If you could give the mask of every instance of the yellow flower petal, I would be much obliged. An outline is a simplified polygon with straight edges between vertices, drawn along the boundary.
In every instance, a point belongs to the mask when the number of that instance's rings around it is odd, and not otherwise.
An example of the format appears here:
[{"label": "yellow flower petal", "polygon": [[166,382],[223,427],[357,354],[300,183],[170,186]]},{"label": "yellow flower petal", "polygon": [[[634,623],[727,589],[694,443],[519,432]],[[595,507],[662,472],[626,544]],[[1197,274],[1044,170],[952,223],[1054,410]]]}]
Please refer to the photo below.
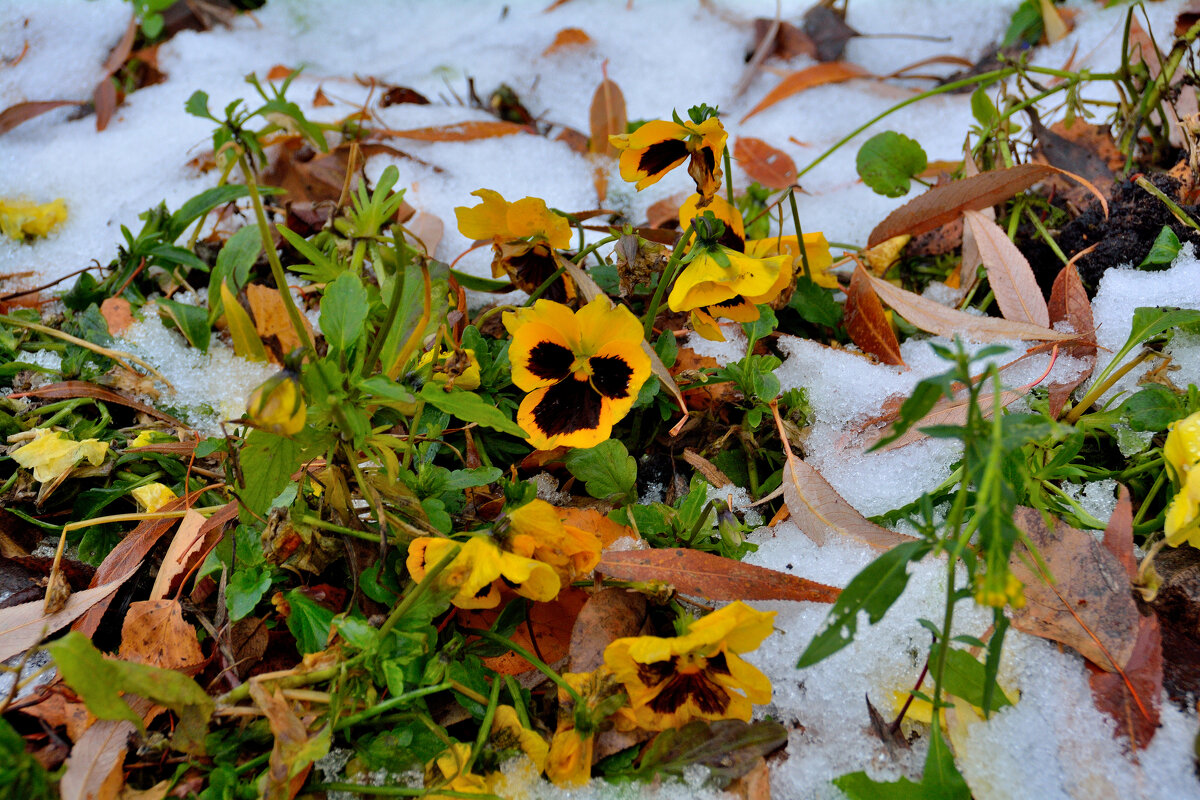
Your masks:
[{"label": "yellow flower petal", "polygon": [[569,786],[582,786],[589,781],[593,761],[594,739],[593,735],[584,735],[573,728],[556,732],[550,742],[545,768],[547,778],[556,785]]},{"label": "yellow flower petal", "polygon": [[562,585],[558,575],[551,566],[540,561],[510,553],[501,552],[499,562],[501,574],[510,584],[515,584],[515,591],[520,595],[539,602],[547,602],[557,597]]},{"label": "yellow flower petal", "polygon": [[1174,547],[1187,542],[1200,547],[1200,474],[1200,470],[1191,469],[1188,473],[1184,484],[1170,503],[1165,521],[1165,531],[1168,544]]},{"label": "yellow flower petal", "polygon": [[1193,466],[1200,462],[1200,412],[1196,412],[1188,417],[1171,423],[1163,448],[1164,459],[1174,469],[1175,475],[1181,481],[1185,479]]},{"label": "yellow flower petal", "polygon": [[[823,233],[817,232],[804,235],[804,248],[808,257],[811,279],[821,287],[831,289],[838,288],[837,278],[828,272],[833,263],[832,254]],[[778,236],[747,241],[745,250],[747,255],[761,258],[773,255],[788,254],[792,255],[792,267],[793,275],[801,273],[802,261],[796,236]]]},{"label": "yellow flower petal", "polygon": [[168,487],[161,483],[155,482],[133,489],[131,493],[141,510],[152,513],[171,501],[177,499],[177,495]]},{"label": "yellow flower petal", "polygon": [[43,483],[54,481],[85,458],[92,466],[97,466],[103,461],[108,450],[108,443],[91,438],[76,443],[61,432],[38,429],[34,440],[12,452],[11,456],[20,466],[33,470],[34,479]]},{"label": "yellow flower petal", "polygon": [[455,207],[455,213],[460,233],[471,240],[504,239],[516,238],[508,228],[507,220],[508,204],[499,193],[489,189],[480,189],[470,194],[483,200],[479,205],[472,207]]},{"label": "yellow flower petal", "polygon": [[520,749],[534,764],[538,772],[544,771],[548,752],[548,745],[544,739],[535,732],[523,726],[514,707],[509,705],[498,705],[493,720],[491,732],[492,743],[499,749]]},{"label": "yellow flower petal", "polygon": [[[496,544],[484,536],[475,536],[462,543],[458,554],[439,576],[439,583],[446,588],[456,590],[451,602],[459,608],[492,608],[499,604],[499,595],[492,584],[501,574],[501,553]],[[410,575],[418,582],[423,579],[429,567],[438,564],[457,543],[453,540],[439,537],[420,537],[410,542],[406,563]]]},{"label": "yellow flower petal", "polygon": [[683,204],[679,210],[680,229],[686,230],[694,218],[701,217],[705,211],[711,211],[716,218],[726,225],[726,234],[720,238],[720,244],[735,250],[744,250],[746,246],[744,224],[741,212],[720,195],[713,196],[707,206],[701,207],[702,195],[693,193]]},{"label": "yellow flower petal", "polygon": [[725,338],[716,319],[715,319],[700,308],[690,310],[690,323],[694,331],[703,338],[710,341],[725,342]]},{"label": "yellow flower petal", "polygon": [[61,197],[51,202],[42,204],[18,200],[0,200],[0,232],[19,242],[27,236],[46,236],[57,226],[67,219],[67,210],[65,202]]},{"label": "yellow flower petal", "polygon": [[571,228],[566,218],[548,209],[544,200],[534,197],[526,197],[509,205],[506,216],[508,229],[515,238],[533,237],[544,241],[557,250],[571,246]]},{"label": "yellow flower petal", "polygon": [[574,314],[580,335],[579,344],[575,349],[578,354],[584,356],[596,355],[604,344],[612,342],[631,342],[640,344],[643,339],[643,331],[641,323],[625,306],[615,305],[604,296],[598,296]]}]

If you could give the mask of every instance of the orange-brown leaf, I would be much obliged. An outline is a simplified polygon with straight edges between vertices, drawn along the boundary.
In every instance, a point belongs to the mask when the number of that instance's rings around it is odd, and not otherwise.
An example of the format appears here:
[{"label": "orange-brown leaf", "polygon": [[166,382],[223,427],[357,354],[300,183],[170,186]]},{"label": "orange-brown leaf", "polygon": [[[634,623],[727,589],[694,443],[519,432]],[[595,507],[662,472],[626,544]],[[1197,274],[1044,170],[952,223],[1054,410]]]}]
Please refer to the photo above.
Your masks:
[{"label": "orange-brown leaf", "polygon": [[785,573],[729,559],[713,554],[687,548],[673,548],[614,552],[604,553],[596,570],[615,579],[631,581],[660,581],[669,584],[681,593],[716,600],[787,600],[832,603],[840,593],[839,589]]},{"label": "orange-brown leaf", "polygon": [[285,79],[295,71],[294,69],[281,64],[278,64],[271,67],[266,76],[268,81],[277,81]]},{"label": "orange-brown leaf", "polygon": [[574,27],[569,27],[561,30],[557,33],[552,43],[543,52],[543,56],[549,55],[565,48],[590,44],[592,41],[591,37],[582,29]]},{"label": "orange-brown leaf", "polygon": [[615,158],[618,152],[609,142],[609,136],[625,133],[627,123],[627,113],[625,100],[619,85],[610,79],[604,78],[596,89],[592,99],[589,115],[590,130],[589,151],[598,154],[602,153]]},{"label": "orange-brown leaf", "polygon": [[740,137],[734,142],[733,158],[751,179],[768,188],[777,190],[789,187],[797,180],[797,169],[793,160],[785,153],[757,138]]},{"label": "orange-brown leaf", "polygon": [[119,655],[121,660],[168,669],[198,671],[204,660],[195,629],[183,619],[180,601],[163,599],[134,602],[130,605],[123,622]]},{"label": "orange-brown leaf", "polygon": [[[1095,326],[1090,301],[1073,262],[1064,267],[1054,281],[1048,306],[1049,320],[1052,325],[1064,321],[1068,322],[1075,333],[1088,337],[1094,332]],[[1063,349],[1064,354],[1086,361],[1088,365],[1079,375],[1069,381],[1052,383],[1048,387],[1049,412],[1057,419],[1071,392],[1091,375],[1096,359],[1096,348],[1094,344],[1082,343],[1067,346]]]},{"label": "orange-brown leaf", "polygon": [[870,282],[869,277],[860,263],[856,268],[846,293],[847,297],[844,306],[844,323],[851,340],[861,349],[886,364],[904,366],[898,340],[884,311],[883,307]]},{"label": "orange-brown leaf", "polygon": [[[547,603],[534,603],[529,606],[528,623],[518,626],[510,639],[531,651],[535,650],[530,634],[531,628],[537,643],[536,649],[547,663],[553,663],[568,655],[574,623],[589,597],[588,593],[577,587],[566,587],[555,600]],[[484,659],[485,665],[501,674],[518,675],[533,669],[533,665],[513,651],[500,656]],[[468,627],[489,628],[499,613],[498,609],[468,612],[459,611],[460,621]]]},{"label": "orange-brown leaf", "polygon": [[79,739],[66,762],[66,768],[60,781],[59,788],[61,800],[115,800],[124,782],[122,769],[127,752],[129,737],[136,731],[133,723],[127,720],[96,720]]},{"label": "orange-brown leaf", "polygon": [[631,528],[613,521],[596,509],[563,507],[558,509],[559,516],[563,523],[595,534],[599,537],[603,548],[607,548],[620,539],[627,537],[636,540],[640,539],[637,533]]},{"label": "orange-brown leaf", "polygon": [[[277,289],[252,283],[245,287],[246,298],[254,317],[255,328],[259,336],[265,341],[273,336],[277,337],[280,351],[285,354],[291,352],[300,346],[300,339],[292,325],[282,298]],[[312,330],[306,318],[302,317],[308,333],[312,337]]]},{"label": "orange-brown leaf", "polygon": [[49,615],[44,614],[44,604],[41,599],[0,610],[0,661],[19,654],[36,645],[48,635],[71,623],[102,601],[107,608],[107,602],[120,586],[136,572],[136,566],[105,583],[83,591],[72,593],[59,611]]},{"label": "orange-brown leaf", "polygon": [[515,123],[498,120],[494,121],[471,121],[448,125],[401,130],[381,130],[376,132],[380,136],[427,141],[467,141],[505,136],[523,133],[532,133],[528,127]]},{"label": "orange-brown leaf", "polygon": [[1117,504],[1111,515],[1103,535],[1102,544],[1117,560],[1125,570],[1127,576],[1131,581],[1136,577],[1138,566],[1134,550],[1133,529],[1133,514],[1130,494],[1128,488],[1122,484],[1119,488]]},{"label": "orange-brown leaf", "polygon": [[104,300],[100,307],[100,313],[104,318],[110,333],[116,335],[121,333],[133,323],[133,317],[129,301],[119,297],[109,297]]},{"label": "orange-brown leaf", "polygon": [[28,101],[15,104],[0,112],[0,135],[37,116],[57,108],[68,105],[80,105],[79,101],[60,100],[56,101]]},{"label": "orange-brown leaf", "polygon": [[740,120],[741,123],[782,100],[813,87],[846,81],[857,78],[872,77],[870,73],[858,66],[848,62],[837,61],[815,65],[789,74]]},{"label": "orange-brown leaf", "polygon": [[964,217],[973,234],[982,260],[987,271],[989,282],[1002,315],[1009,320],[1045,327],[1050,324],[1046,303],[1032,270],[1026,258],[998,225],[976,210],[964,210]]},{"label": "orange-brown leaf", "polygon": [[1160,702],[1163,686],[1163,663],[1162,640],[1158,617],[1152,613],[1139,619],[1138,638],[1123,675],[1107,672],[1090,665],[1089,681],[1095,706],[1115,721],[1118,733],[1124,734],[1136,749],[1147,747],[1160,724]]},{"label": "orange-brown leaf", "polygon": [[191,509],[184,517],[163,558],[150,594],[150,599],[162,599],[174,590],[199,559],[202,553],[207,552],[206,532],[215,530],[219,531],[222,524],[236,516],[236,503],[231,503],[221,508],[218,512],[207,519],[197,511]]}]

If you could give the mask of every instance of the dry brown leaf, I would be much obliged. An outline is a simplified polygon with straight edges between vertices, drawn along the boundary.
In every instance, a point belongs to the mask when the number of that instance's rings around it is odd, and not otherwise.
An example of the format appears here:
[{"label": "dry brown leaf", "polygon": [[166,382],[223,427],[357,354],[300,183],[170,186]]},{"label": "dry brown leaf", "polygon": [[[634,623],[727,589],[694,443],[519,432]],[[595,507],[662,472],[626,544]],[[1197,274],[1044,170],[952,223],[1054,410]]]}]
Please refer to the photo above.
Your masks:
[{"label": "dry brown leaf", "polygon": [[766,758],[760,757],[755,765],[748,772],[733,780],[725,790],[726,795],[737,800],[771,800],[772,796],[770,785],[770,771]]},{"label": "dry brown leaf", "polygon": [[[276,337],[281,354],[286,355],[301,346],[300,340],[292,325],[284,303],[277,289],[258,284],[252,283],[245,287],[246,298],[254,318],[255,328],[259,336],[266,342],[272,336]],[[301,316],[309,336],[313,336],[311,325],[304,316]]]},{"label": "dry brown leaf", "polygon": [[589,152],[606,155],[613,158],[617,157],[618,151],[610,144],[608,136],[625,133],[627,123],[627,113],[625,100],[619,85],[605,77],[597,88],[592,99],[589,114],[590,137],[588,146]]},{"label": "dry brown leaf", "polygon": [[785,60],[804,55],[815,59],[816,49],[811,39],[799,28],[788,22],[771,18],[755,18],[754,23],[755,53],[771,29],[777,27],[772,48],[767,55]]},{"label": "dry brown leaf", "polygon": [[207,520],[203,515],[194,509],[187,512],[170,544],[157,574],[150,595],[151,600],[164,599],[170,592],[176,582],[192,567],[192,563],[202,550],[205,542],[202,529]]},{"label": "dry brown leaf", "polygon": [[311,104],[315,107],[325,107],[332,106],[333,102],[327,97],[323,91],[323,87],[318,86],[315,93]]},{"label": "dry brown leaf", "polygon": [[0,136],[21,124],[37,116],[60,107],[70,105],[80,105],[80,101],[59,100],[55,101],[28,101],[12,105],[0,112]]},{"label": "dry brown leaf", "polygon": [[175,600],[148,600],[131,603],[124,619],[118,656],[121,660],[174,670],[197,671],[204,661],[195,629],[183,619],[181,604]]},{"label": "dry brown leaf", "polygon": [[1153,613],[1139,618],[1138,638],[1123,675],[1104,671],[1089,664],[1089,681],[1095,706],[1115,721],[1118,734],[1123,733],[1135,749],[1143,749],[1148,746],[1160,724],[1160,700],[1163,688],[1163,654],[1161,630],[1157,616]]},{"label": "dry brown leaf", "polygon": [[830,63],[821,63],[789,74],[739,121],[744,124],[748,119],[782,100],[813,87],[842,82],[853,79],[874,77],[869,72],[854,64],[839,61]]},{"label": "dry brown leaf", "polygon": [[[962,425],[966,423],[969,400],[965,391],[953,399],[941,398],[918,424],[881,449],[889,451],[929,437],[917,428],[938,425]],[[978,405],[984,418],[991,418],[995,397],[992,392],[984,392],[979,396]],[[1001,392],[1001,406],[1005,407],[1026,394],[1028,390],[1006,390]],[[868,448],[888,433],[890,428],[882,428],[864,436],[863,447]],[[892,420],[898,416],[898,407],[891,416]]]},{"label": "dry brown leaf", "polygon": [[1050,323],[1045,300],[1028,261],[1000,227],[977,211],[968,209],[963,212],[967,225],[971,230],[988,275],[989,283],[1001,312],[1006,319],[1047,328]]},{"label": "dry brown leaf", "polygon": [[130,736],[137,730],[133,723],[127,720],[97,720],[75,744],[66,763],[66,768],[59,785],[61,800],[114,800],[123,784],[123,766]]},{"label": "dry brown leaf", "polygon": [[431,256],[435,253],[444,233],[444,224],[439,217],[431,213],[420,211],[405,225],[409,232],[424,245],[426,252]]},{"label": "dry brown leaf", "polygon": [[591,596],[584,605],[575,620],[570,639],[568,671],[575,673],[590,672],[604,664],[604,651],[611,642],[619,638],[636,636],[640,634],[647,619],[647,602],[642,594],[624,589],[612,587],[604,589]]},{"label": "dry brown leaf", "polygon": [[740,137],[735,140],[733,158],[748,177],[765,187],[776,190],[787,188],[795,182],[797,177],[797,169],[793,160],[785,153],[757,138]]},{"label": "dry brown leaf", "polygon": [[6,608],[0,610],[0,661],[5,660],[38,644],[42,639],[76,620],[98,603],[111,597],[116,591],[136,570],[136,565],[115,579],[90,589],[71,594],[61,610],[51,615],[43,614],[44,602],[40,600]]},{"label": "dry brown leaf", "polygon": [[104,300],[99,309],[106,322],[110,334],[117,335],[127,329],[133,322],[131,304],[123,298],[117,297],[109,297]]},{"label": "dry brown leaf", "polygon": [[[1048,306],[1050,324],[1067,321],[1075,333],[1084,336],[1092,336],[1095,326],[1090,301],[1075,266],[1072,262],[1064,267],[1054,281]],[[1096,361],[1097,350],[1094,344],[1081,343],[1065,346],[1064,354],[1086,361],[1088,366],[1078,375],[1069,381],[1052,383],[1047,386],[1050,413],[1055,419],[1059,416],[1066,401],[1075,388],[1090,377]]]},{"label": "dry brown leaf", "polygon": [[900,288],[882,279],[870,277],[871,284],[879,298],[913,325],[923,330],[950,338],[956,335],[981,343],[1004,340],[1065,341],[1075,338],[1074,334],[1063,333],[1037,326],[994,317],[981,317],[941,305],[924,297]]},{"label": "dry brown leaf", "polygon": [[654,202],[647,210],[646,217],[648,226],[652,228],[665,228],[670,223],[678,223],[679,209],[689,196],[685,193],[678,193]]},{"label": "dry brown leaf", "polygon": [[88,397],[127,407],[161,420],[182,429],[189,429],[189,426],[175,418],[156,409],[119,393],[84,381],[66,381],[22,392],[19,396],[55,399],[69,399]]},{"label": "dry brown leaf", "polygon": [[284,80],[293,73],[296,69],[280,64],[276,64],[269,69],[266,76],[268,81],[277,81]]},{"label": "dry brown leaf", "polygon": [[854,344],[883,363],[898,366],[904,366],[898,341],[880,301],[873,289],[865,269],[859,264],[856,268],[847,291],[844,306],[844,322],[847,332]]},{"label": "dry brown leaf", "polygon": [[1108,212],[1106,200],[1092,184],[1080,177],[1048,165],[1031,163],[1000,170],[993,170],[934,188],[906,203],[892,212],[871,231],[868,247],[907,232],[915,236],[950,222],[966,210],[979,211],[990,207],[1039,182],[1052,175],[1060,174],[1065,175],[1088,187],[1101,201],[1106,217]]},{"label": "dry brown leaf", "polygon": [[557,33],[552,43],[543,51],[542,55],[547,56],[566,48],[587,45],[592,43],[591,37],[582,29],[574,27],[569,27],[561,30]]},{"label": "dry brown leaf", "polygon": [[107,126],[116,107],[118,98],[116,88],[111,77],[129,58],[138,29],[138,22],[135,14],[131,14],[126,30],[122,38],[112,50],[102,68],[102,78],[94,90],[93,101],[95,112],[95,126],[97,131],[103,131]]},{"label": "dry brown leaf", "polygon": [[820,546],[829,535],[845,536],[864,543],[876,549],[886,550],[898,544],[911,541],[912,537],[889,530],[868,520],[844,499],[815,468],[788,452],[788,457],[783,470],[783,494],[793,522]]},{"label": "dry brown leaf", "polygon": [[266,718],[274,739],[266,776],[266,784],[263,796],[269,800],[289,800],[296,794],[291,789],[294,770],[298,776],[311,769],[311,762],[297,769],[294,763],[297,756],[305,749],[310,737],[306,726],[292,710],[279,688],[270,693],[259,681],[251,680],[249,684],[249,694]]},{"label": "dry brown leaf", "polygon": [[533,132],[526,126],[510,122],[495,120],[493,121],[471,121],[448,125],[402,130],[392,130],[388,129],[373,131],[377,135],[387,137],[441,142],[458,141],[467,141]]},{"label": "dry brown leaf", "polygon": [[1128,578],[1132,581],[1136,576],[1138,568],[1134,547],[1133,532],[1133,514],[1130,494],[1128,488],[1123,484],[1119,486],[1118,502],[1111,515],[1103,535],[1102,546],[1115,557],[1124,569]]},{"label": "dry brown leaf", "polygon": [[93,720],[84,703],[68,701],[62,694],[51,692],[35,705],[20,707],[21,713],[35,717],[43,721],[51,728],[65,728],[69,739],[73,742],[78,741]]},{"label": "dry brown leaf", "polygon": [[731,479],[711,462],[690,449],[685,449],[683,453],[684,460],[703,476],[707,482],[717,489],[722,488],[731,484]]},{"label": "dry brown leaf", "polygon": [[118,800],[163,800],[174,785],[174,782],[170,780],[163,780],[146,789],[142,790],[133,789],[126,785],[119,794]]},{"label": "dry brown leaf", "polygon": [[1026,606],[1013,614],[1012,625],[1023,632],[1060,642],[1074,648],[1095,665],[1107,671],[1125,669],[1138,639],[1139,615],[1131,593],[1129,580],[1122,565],[1088,533],[1073,528],[1056,519],[1051,531],[1038,510],[1021,506],[1014,514],[1014,521],[1036,547],[1055,581],[1053,585],[1025,548],[1018,545],[1010,563],[1013,574],[1025,584]]},{"label": "dry brown leaf", "polygon": [[[518,626],[510,638],[528,650],[541,653],[544,661],[552,664],[568,655],[574,622],[591,595],[577,587],[566,587],[552,602],[531,604],[528,609],[527,622]],[[498,672],[509,675],[518,675],[534,669],[533,665],[514,652],[510,651],[500,656],[483,659],[485,665]],[[500,613],[499,609],[475,611],[458,611],[463,626],[482,629],[490,628]],[[537,641],[536,648],[530,635],[531,628]]]},{"label": "dry brown leaf", "polygon": [[841,590],[796,576],[687,548],[668,548],[604,553],[596,571],[623,581],[659,581],[669,584],[681,593],[713,600],[786,600],[833,603]]}]

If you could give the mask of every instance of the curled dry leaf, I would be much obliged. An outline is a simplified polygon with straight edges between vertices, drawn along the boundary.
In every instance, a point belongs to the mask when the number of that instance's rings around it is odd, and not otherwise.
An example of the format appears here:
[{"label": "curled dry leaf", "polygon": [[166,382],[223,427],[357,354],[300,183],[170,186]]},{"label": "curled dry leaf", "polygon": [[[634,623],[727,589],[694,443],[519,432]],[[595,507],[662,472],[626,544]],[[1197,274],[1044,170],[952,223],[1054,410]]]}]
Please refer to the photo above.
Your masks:
[{"label": "curled dry leaf", "polygon": [[897,337],[863,267],[860,263],[856,268],[846,293],[847,297],[844,306],[844,322],[847,332],[854,344],[883,363],[896,366],[904,366]]},{"label": "curled dry leaf", "polygon": [[871,284],[879,298],[913,325],[923,330],[950,338],[959,335],[976,342],[987,342],[1007,340],[1066,341],[1077,337],[1068,333],[1061,333],[1045,327],[993,317],[979,317],[947,307],[921,296],[895,286],[879,278],[869,277]]},{"label": "curled dry leaf", "polygon": [[113,800],[124,783],[122,770],[128,747],[128,742],[136,729],[133,723],[127,720],[96,720],[84,733],[73,747],[59,786],[61,800]]},{"label": "curled dry leaf", "polygon": [[759,139],[750,137],[738,137],[735,142],[733,152],[733,159],[738,162],[739,167],[753,180],[765,187],[776,190],[784,189],[795,183],[797,176],[797,167],[789,155]]},{"label": "curled dry leaf", "polygon": [[1046,164],[1029,163],[1002,170],[993,170],[934,188],[906,203],[892,212],[871,231],[868,247],[907,232],[915,236],[950,222],[966,210],[980,211],[998,203],[1052,175],[1065,175],[1084,185],[1100,200],[1106,217],[1108,212],[1107,202],[1094,185],[1080,177]]},{"label": "curled dry leaf", "polygon": [[873,77],[870,73],[858,66],[847,62],[831,62],[818,64],[789,74],[739,121],[744,124],[748,119],[782,100],[813,87],[842,82],[853,79]]},{"label": "curled dry leaf", "polygon": [[1013,614],[1012,625],[1021,631],[1062,643],[1074,648],[1095,665],[1107,671],[1123,670],[1128,663],[1138,638],[1139,615],[1130,591],[1130,583],[1123,566],[1090,535],[1056,520],[1053,529],[1048,528],[1040,511],[1020,506],[1014,516],[1015,522],[1037,549],[1049,572],[1043,570],[1024,547],[1017,546],[1010,563],[1013,574],[1025,584],[1026,606]]},{"label": "curled dry leaf", "polygon": [[640,635],[647,620],[647,604],[644,596],[639,593],[614,587],[603,589],[590,597],[579,612],[571,632],[568,671],[576,673],[593,671],[604,663],[603,652],[611,642],[620,638]]},{"label": "curled dry leaf", "polygon": [[1006,319],[1049,328],[1050,323],[1046,303],[1032,270],[1026,258],[998,225],[977,211],[968,209],[963,212],[967,225],[971,230],[987,273],[989,282],[1001,312]]},{"label": "curled dry leaf", "polygon": [[388,129],[375,131],[376,135],[387,137],[439,142],[467,141],[526,133],[533,133],[529,127],[511,122],[495,120],[496,121],[471,121],[448,125],[401,130]]},{"label": "curled dry leaf", "polygon": [[59,100],[55,101],[28,101],[12,105],[0,112],[0,135],[35,117],[54,109],[69,105],[80,105],[80,101]]},{"label": "curled dry leaf", "polygon": [[[292,325],[285,306],[278,289],[250,282],[244,289],[247,301],[254,318],[255,329],[259,337],[266,343],[272,337],[276,337],[280,353],[287,354],[300,347],[300,340]],[[306,317],[301,316],[310,338],[314,335],[312,328]]]},{"label": "curled dry leaf", "polygon": [[1163,657],[1162,636],[1157,616],[1152,613],[1139,619],[1138,637],[1131,656],[1122,675],[1104,671],[1089,664],[1089,682],[1096,707],[1115,721],[1118,733],[1126,736],[1134,748],[1143,749],[1148,746],[1160,724],[1160,700],[1163,688]]},{"label": "curled dry leaf", "polygon": [[620,580],[635,581],[659,581],[669,584],[681,593],[713,600],[784,600],[832,603],[840,593],[839,589],[785,573],[729,559],[713,554],[686,548],[669,548],[605,553],[597,567],[598,572]]},{"label": "curled dry leaf", "polygon": [[561,30],[556,34],[552,43],[543,51],[542,55],[547,56],[566,48],[584,46],[592,43],[592,39],[584,30],[574,27],[569,27]]},{"label": "curled dry leaf", "polygon": [[627,123],[627,115],[625,99],[619,85],[605,76],[597,88],[592,99],[589,114],[589,151],[596,154],[603,154],[615,158],[619,152],[609,142],[608,136],[625,133]]},{"label": "curled dry leaf", "polygon": [[[1073,260],[1060,271],[1053,284],[1048,309],[1050,323],[1067,322],[1075,333],[1091,337],[1095,328],[1090,302]],[[1095,364],[1097,351],[1096,346],[1087,342],[1065,346],[1063,353],[1086,362],[1085,370],[1069,381],[1052,383],[1048,386],[1050,414],[1055,418],[1059,416],[1065,403],[1072,391],[1090,376]]]}]

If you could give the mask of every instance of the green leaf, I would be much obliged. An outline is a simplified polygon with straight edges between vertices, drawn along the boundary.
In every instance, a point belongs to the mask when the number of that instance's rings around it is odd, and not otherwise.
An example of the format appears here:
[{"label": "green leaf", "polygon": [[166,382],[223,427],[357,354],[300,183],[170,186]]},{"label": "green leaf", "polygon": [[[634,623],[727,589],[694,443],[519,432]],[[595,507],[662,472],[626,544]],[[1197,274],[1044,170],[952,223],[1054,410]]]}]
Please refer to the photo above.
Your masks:
[{"label": "green leaf", "polygon": [[886,131],[873,137],[863,144],[857,155],[856,162],[857,171],[864,182],[877,193],[889,197],[901,197],[909,191],[912,178],[924,171],[927,165],[927,155],[917,142],[901,134],[891,131]]},{"label": "green leaf", "polygon": [[160,298],[156,302],[160,316],[177,328],[191,346],[206,353],[211,337],[211,329],[209,324],[207,311],[200,307]]},{"label": "green leaf", "polygon": [[585,488],[593,498],[621,503],[636,501],[637,464],[635,459],[629,455],[624,444],[617,439],[609,439],[591,448],[574,448],[566,455],[565,464],[572,475],[585,482]]},{"label": "green leaf", "polygon": [[843,306],[833,299],[833,292],[820,286],[810,279],[800,277],[796,282],[795,291],[787,306],[795,311],[808,322],[830,328],[836,328],[842,324]]},{"label": "green leaf", "polygon": [[208,105],[209,97],[205,91],[197,90],[188,99],[185,104],[185,111],[191,115],[205,119],[216,121],[209,110]]},{"label": "green leaf", "polygon": [[460,491],[467,488],[486,486],[494,482],[503,475],[503,471],[496,467],[477,467],[450,471],[445,491]]},{"label": "green leaf", "polygon": [[228,282],[235,296],[249,281],[249,272],[262,250],[261,233],[256,226],[248,225],[242,227],[229,238],[219,252],[209,280],[209,320],[211,325],[221,314],[223,302],[219,292],[214,290]]},{"label": "green leaf", "polygon": [[1167,266],[1176,258],[1181,247],[1181,242],[1170,226],[1164,225],[1152,245],[1150,250],[1137,268],[1142,269],[1148,266]]},{"label": "green leaf", "polygon": [[682,776],[685,769],[693,764],[710,768],[708,782],[722,789],[733,780],[745,774],[763,757],[786,744],[788,736],[787,728],[774,720],[764,720],[751,723],[730,719],[711,722],[694,721],[678,729],[668,729],[658,734],[644,752],[639,767],[627,775],[645,782],[661,775]]},{"label": "green leaf", "polygon": [[[228,184],[206,190],[186,201],[167,221],[164,231],[163,241],[174,242],[180,237],[190,224],[218,206],[249,195],[249,191],[246,186],[239,184]],[[271,187],[260,187],[260,194],[276,194],[282,191]]]},{"label": "green leaf", "polygon": [[972,114],[981,125],[986,127],[992,125],[997,121],[999,116],[997,108],[987,92],[988,87],[980,86],[971,95],[970,102]]},{"label": "green leaf", "polygon": [[1179,397],[1168,388],[1159,384],[1149,384],[1125,400],[1118,411],[1126,418],[1131,429],[1135,431],[1164,431],[1170,423],[1186,415],[1186,411]]},{"label": "green leaf", "polygon": [[73,631],[45,647],[52,657],[64,682],[82,699],[89,710],[97,718],[111,720],[129,720],[142,729],[142,719],[119,694],[116,671],[111,660],[105,659],[86,637],[77,632]]},{"label": "green leaf", "polygon": [[248,510],[264,518],[273,500],[291,480],[291,476],[301,465],[301,453],[299,445],[291,439],[256,429],[248,434],[239,453],[239,459],[243,476],[250,478],[247,485],[240,487],[239,495]]},{"label": "green leaf", "polygon": [[271,586],[272,581],[270,571],[262,567],[253,567],[234,571],[228,581],[226,592],[226,601],[231,621],[236,622],[252,613]]},{"label": "green leaf", "polygon": [[294,249],[311,262],[309,265],[295,265],[292,269],[296,272],[305,276],[316,283],[331,283],[343,274],[347,268],[325,254],[311,243],[295,232],[283,225],[276,225],[276,231],[291,244]]},{"label": "green leaf", "polygon": [[450,274],[460,286],[469,290],[493,293],[512,291],[513,287],[510,281],[501,281],[472,275],[454,270],[450,270]]},{"label": "green leaf", "polygon": [[420,397],[434,407],[463,421],[476,423],[523,439],[528,435],[501,410],[475,393],[455,389],[447,393],[438,384],[428,383],[422,389]]},{"label": "green leaf", "polygon": [[954,763],[953,757],[945,743],[939,726],[933,726],[931,734],[930,746],[925,763],[924,774],[920,783],[916,783],[906,778],[902,778],[895,782],[875,782],[862,771],[835,778],[832,782],[852,800],[970,800],[972,793]]},{"label": "green leaf", "polygon": [[[235,355],[255,362],[266,362],[268,358],[264,345],[250,316],[237,300],[235,293],[231,291],[227,282],[219,284],[219,290],[215,293],[220,302],[234,349]],[[210,297],[214,293],[210,287]]]},{"label": "green leaf", "polygon": [[1159,307],[1140,307],[1135,309],[1132,324],[1131,331],[1127,346],[1149,340],[1175,327],[1200,323],[1200,310]]},{"label": "green leaf", "polygon": [[[965,650],[951,648],[946,654],[945,671],[943,675],[943,690],[989,713],[996,711],[1011,704],[1004,692],[995,687],[989,691],[985,665]],[[934,653],[930,657],[931,662],[937,659],[935,646]]]},{"label": "green leaf", "polygon": [[302,591],[294,589],[283,595],[290,609],[287,619],[288,628],[295,638],[298,651],[305,655],[325,649],[334,616],[334,612],[318,604]]},{"label": "green leaf", "polygon": [[369,310],[367,292],[358,276],[350,272],[345,272],[332,283],[327,285],[320,306],[320,327],[330,347],[339,350],[345,350],[356,343],[362,335]]},{"label": "green leaf", "polygon": [[853,639],[861,612],[867,612],[870,625],[877,623],[903,592],[909,579],[908,564],[918,560],[929,551],[930,545],[922,540],[901,544],[884,553],[855,576],[844,589],[835,603],[823,627],[799,658],[797,668],[803,668],[816,664],[847,646]]},{"label": "green leaf", "polygon": [[8,798],[19,798],[23,800],[47,800],[59,796],[57,792],[51,793],[49,775],[34,756],[26,752],[25,741],[7,721],[0,717],[0,786],[4,787]]}]

